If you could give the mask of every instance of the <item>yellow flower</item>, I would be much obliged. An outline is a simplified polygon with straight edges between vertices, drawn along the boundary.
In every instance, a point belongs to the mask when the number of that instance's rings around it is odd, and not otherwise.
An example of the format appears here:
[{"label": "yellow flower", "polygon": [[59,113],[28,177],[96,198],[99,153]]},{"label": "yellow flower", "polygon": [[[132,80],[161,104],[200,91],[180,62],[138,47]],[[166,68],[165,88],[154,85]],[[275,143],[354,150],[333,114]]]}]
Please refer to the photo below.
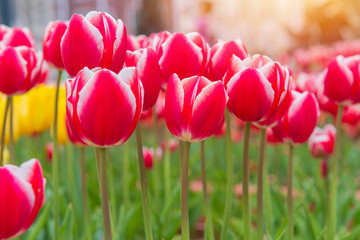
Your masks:
[{"label": "yellow flower", "polygon": [[57,139],[58,143],[64,145],[66,144],[68,140],[68,136],[66,126],[66,91],[65,86],[61,86],[59,90],[58,110],[58,114],[57,133]]}]

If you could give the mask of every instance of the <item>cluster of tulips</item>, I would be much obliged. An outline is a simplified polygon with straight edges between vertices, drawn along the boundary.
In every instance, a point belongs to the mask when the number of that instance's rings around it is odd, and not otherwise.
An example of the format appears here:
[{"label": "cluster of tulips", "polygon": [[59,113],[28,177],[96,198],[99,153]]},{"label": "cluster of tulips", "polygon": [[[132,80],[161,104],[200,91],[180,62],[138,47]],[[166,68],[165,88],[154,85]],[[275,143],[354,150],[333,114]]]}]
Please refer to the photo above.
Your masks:
[{"label": "cluster of tulips", "polygon": [[[4,164],[3,157],[4,145],[8,142],[11,162],[14,155],[14,136],[34,134],[53,127],[52,177],[53,197],[54,239],[59,239],[59,176],[58,143],[66,142],[68,137],[74,145],[94,147],[101,197],[104,233],[105,240],[112,239],[113,234],[109,207],[107,177],[107,149],[125,143],[135,130],[145,235],[146,239],[153,239],[152,219],[149,204],[145,167],[151,168],[161,156],[153,149],[143,148],[140,122],[150,119],[156,130],[158,120],[164,118],[169,132],[179,140],[181,195],[181,235],[184,240],[190,239],[190,234],[187,196],[190,148],[192,143],[201,142],[202,149],[204,140],[214,135],[226,135],[227,183],[224,210],[220,234],[215,234],[207,194],[205,172],[202,182],[209,239],[216,239],[215,235],[219,235],[220,239],[229,239],[228,231],[232,205],[234,172],[233,168],[231,120],[243,124],[242,192],[243,239],[251,239],[251,214],[249,204],[249,141],[251,129],[260,129],[260,144],[257,174],[257,239],[264,239],[263,202],[263,189],[268,182],[266,178],[267,167],[265,154],[266,140],[275,143],[283,143],[289,145],[289,154],[287,176],[287,218],[286,239],[293,239],[294,227],[292,183],[293,175],[293,147],[309,140],[309,149],[314,156],[323,158],[324,176],[330,179],[327,239],[336,239],[336,210],[338,163],[341,146],[339,139],[341,121],[348,124],[347,131],[355,136],[359,134],[360,107],[354,104],[360,101],[360,56],[338,56],[320,73],[293,73],[285,66],[263,55],[249,55],[241,40],[219,41],[210,47],[199,33],[176,33],[162,32],[144,36],[128,35],[124,24],[106,13],[93,11],[84,16],[75,13],[68,22],[56,21],[49,23],[44,33],[42,45],[43,55],[36,52],[32,35],[27,29],[0,27],[0,91],[3,95],[3,112],[0,165]],[[38,160],[32,159],[19,167],[9,164],[0,167],[0,240],[19,236],[31,226],[45,200],[44,194],[45,180]],[[322,129],[316,126],[321,110],[336,115],[336,125],[327,125]],[[56,87],[45,84],[50,67],[58,70]],[[66,71],[69,76],[63,85],[61,75]],[[175,148],[176,143],[166,143],[165,149]],[[39,115],[44,116],[45,123],[40,123]],[[201,163],[206,165],[202,150]],[[46,109],[38,109],[41,102]],[[93,239],[90,232],[86,237]],[[334,152],[333,158],[328,157]]]}]

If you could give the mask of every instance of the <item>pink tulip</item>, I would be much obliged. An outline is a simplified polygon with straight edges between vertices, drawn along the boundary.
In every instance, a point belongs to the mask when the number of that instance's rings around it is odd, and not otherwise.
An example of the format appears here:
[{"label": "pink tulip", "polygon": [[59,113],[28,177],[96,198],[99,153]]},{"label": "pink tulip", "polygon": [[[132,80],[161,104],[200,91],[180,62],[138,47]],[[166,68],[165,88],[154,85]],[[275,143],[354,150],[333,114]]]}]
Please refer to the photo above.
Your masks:
[{"label": "pink tulip", "polygon": [[302,144],[309,138],[315,127],[319,116],[319,108],[318,103],[314,95],[306,91],[302,93],[300,93],[292,90],[291,94],[292,100],[291,104],[289,108],[283,117],[280,121],[279,124],[272,128],[273,132],[275,138],[280,140],[283,142],[289,142],[293,144]]},{"label": "pink tulip", "polygon": [[47,83],[49,81],[50,77],[50,68],[49,64],[45,61],[43,61],[42,64],[40,71],[40,75],[37,83],[39,84],[43,83]]},{"label": "pink tulip", "polygon": [[20,47],[8,47],[10,46],[2,47],[0,45],[0,92],[1,92],[7,95],[22,94],[26,92],[32,88],[38,81],[40,77],[43,58],[41,53],[36,53],[34,49],[22,46]]},{"label": "pink tulip", "polygon": [[199,33],[190,33],[186,34],[180,33],[174,33],[165,40],[161,46],[161,50],[159,54],[160,58],[159,62],[164,76],[166,80],[170,78],[175,72],[180,79],[190,77],[196,75],[202,75],[205,71],[208,63],[209,57],[209,53],[208,46],[205,41]]},{"label": "pink tulip", "polygon": [[[152,148],[143,147],[143,151],[144,161],[145,167],[150,170],[151,169],[152,169],[154,162],[154,149]],[[162,149],[158,147],[156,152],[158,161],[162,158]]]},{"label": "pink tulip", "polygon": [[290,101],[290,75],[288,69],[273,61],[266,56],[256,55],[247,58],[243,60],[233,55],[224,79],[224,83],[228,93],[229,99],[227,106],[230,112],[243,121],[248,122],[257,122],[262,126],[272,126],[278,121],[287,109]]},{"label": "pink tulip", "polygon": [[308,142],[308,146],[312,155],[316,158],[325,157],[326,157],[332,154],[334,147],[334,142],[336,133],[336,129],[332,124],[328,124],[322,129],[318,127],[317,126],[311,135]]},{"label": "pink tulip", "polygon": [[5,31],[2,32],[5,33],[2,37],[1,43],[6,46],[14,47],[23,46],[31,48],[35,48],[35,41],[33,36],[31,32],[28,28],[24,28],[14,27],[13,28],[9,28]]},{"label": "pink tulip", "polygon": [[196,76],[184,79],[181,81],[175,73],[169,80],[166,93],[165,108],[165,118],[168,129],[173,135],[183,141],[192,142],[197,142],[211,136],[218,128],[224,115],[224,112],[227,99],[223,84],[221,81],[212,82],[204,77]]},{"label": "pink tulip", "polygon": [[37,159],[31,159],[18,167],[13,165],[0,166],[0,239],[6,239],[18,237],[26,231],[32,224],[37,216],[40,209],[43,205],[45,201],[45,197],[44,192],[46,180],[43,177],[41,166]]},{"label": "pink tulip", "polygon": [[45,30],[42,41],[43,50],[44,58],[46,61],[54,67],[60,69],[64,69],[64,64],[62,60],[61,55],[60,46],[61,40],[67,28],[67,23],[62,21],[53,21],[49,22]]},{"label": "pink tulip", "polygon": [[66,80],[67,104],[67,119],[71,131],[79,138],[90,146],[101,147],[108,147],[114,145],[120,145],[128,139],[134,130],[138,122],[142,110],[143,94],[143,90],[135,68],[125,68],[118,74],[106,69],[97,68],[90,70],[86,67],[72,79]]},{"label": "pink tulip", "polygon": [[342,120],[342,124],[347,135],[354,139],[357,139],[360,135],[360,104],[353,104],[355,105],[346,106],[344,109]]},{"label": "pink tulip", "polygon": [[49,142],[45,144],[45,159],[48,161],[46,162],[52,163],[53,155],[53,149],[54,147],[52,142]]},{"label": "pink tulip", "polygon": [[209,70],[209,78],[213,81],[222,79],[227,69],[229,63],[231,59],[232,55],[236,55],[238,57],[242,60],[246,58],[248,55],[246,48],[242,41],[239,38],[234,40],[226,42],[221,40],[218,40],[215,45],[211,49],[210,55]]},{"label": "pink tulip", "polygon": [[106,13],[91,11],[85,17],[75,13],[70,20],[67,28],[61,41],[61,55],[66,70],[71,76],[75,76],[79,71],[85,67],[91,68],[100,67],[109,69],[116,73],[117,73],[122,69],[125,58],[127,36],[125,26],[121,20],[116,20]]},{"label": "pink tulip", "polygon": [[0,41],[3,39],[4,35],[8,32],[10,28],[5,25],[1,24],[0,25]]},{"label": "pink tulip", "polygon": [[359,70],[360,64],[360,55],[357,55],[345,58],[342,56],[338,56],[332,60],[330,62],[325,72],[324,77],[324,94],[331,100],[335,102],[340,104],[349,105],[360,101],[360,74]]},{"label": "pink tulip", "polygon": [[154,106],[158,97],[160,89],[163,79],[161,71],[158,62],[158,58],[154,50],[150,48],[142,49],[133,52],[127,51],[126,56],[125,65],[128,67],[136,67],[138,72],[138,76],[142,83],[144,90],[144,96],[143,111],[147,110]]}]

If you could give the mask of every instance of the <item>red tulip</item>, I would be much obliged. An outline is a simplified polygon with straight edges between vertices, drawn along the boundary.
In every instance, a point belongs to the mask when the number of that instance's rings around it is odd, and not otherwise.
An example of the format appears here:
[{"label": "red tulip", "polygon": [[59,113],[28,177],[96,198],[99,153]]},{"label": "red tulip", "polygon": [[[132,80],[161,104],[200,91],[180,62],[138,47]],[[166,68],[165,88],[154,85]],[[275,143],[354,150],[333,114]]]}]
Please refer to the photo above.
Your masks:
[{"label": "red tulip", "polygon": [[275,124],[279,120],[286,110],[289,104],[290,92],[289,93],[290,83],[290,75],[288,69],[273,61],[266,56],[256,55],[247,58],[243,60],[233,55],[226,74],[224,77],[224,82],[229,97],[228,106],[229,111],[235,115],[241,120],[247,122],[258,122],[259,125],[266,126],[270,126]]},{"label": "red tulip", "polygon": [[334,147],[334,142],[336,133],[336,129],[332,124],[328,124],[322,129],[318,127],[317,126],[311,135],[308,142],[308,146],[312,155],[316,158],[325,157],[326,157],[332,154]]},{"label": "red tulip", "polygon": [[319,108],[318,103],[314,95],[306,91],[302,93],[300,93],[292,90],[291,94],[292,100],[291,104],[289,108],[283,117],[277,125],[272,129],[275,138],[280,140],[284,142],[289,142],[295,144],[301,144],[305,142],[310,136],[314,129],[316,125],[319,114]]},{"label": "red tulip", "polygon": [[50,163],[52,163],[53,153],[53,149],[54,147],[52,142],[48,142],[47,144],[46,142],[45,149],[45,159]]},{"label": "red tulip", "polygon": [[0,166],[0,239],[6,239],[18,237],[28,229],[32,224],[37,216],[40,209],[43,205],[45,201],[44,189],[46,180],[43,177],[41,166],[37,159],[33,159],[24,163],[19,167],[12,165]]},{"label": "red tulip", "polygon": [[140,49],[140,44],[136,36],[132,35],[133,34],[128,34],[127,37],[127,46],[126,50],[131,51],[131,52]]},{"label": "red tulip", "polygon": [[90,70],[86,67],[79,72],[75,78],[66,80],[67,102],[67,119],[71,131],[80,139],[89,145],[99,147],[108,147],[114,145],[120,145],[128,139],[134,130],[139,120],[142,109],[143,96],[141,84],[137,76],[137,72],[135,68],[125,68],[118,74],[106,69],[97,68]]},{"label": "red tulip", "polygon": [[2,32],[6,32],[5,33],[2,38],[1,43],[6,46],[16,47],[21,46],[25,46],[31,48],[35,48],[35,41],[33,36],[31,32],[28,28],[24,28],[14,27],[13,28],[9,28],[5,31]]},{"label": "red tulip", "polygon": [[166,93],[165,108],[165,118],[168,129],[174,136],[184,141],[193,142],[201,141],[215,133],[219,126],[224,115],[224,112],[227,99],[223,84],[221,81],[212,82],[204,77],[196,76],[184,79],[181,81],[175,73],[169,80]]},{"label": "red tulip", "polygon": [[158,62],[158,58],[154,50],[150,48],[142,49],[133,52],[127,51],[126,56],[125,65],[128,67],[136,67],[138,72],[138,76],[142,83],[144,90],[144,96],[143,111],[147,110],[154,106],[158,97],[160,89],[163,79],[160,68]]},{"label": "red tulip", "polygon": [[[145,167],[148,169],[152,169],[154,162],[154,149],[152,148],[143,147],[143,151],[144,161]],[[156,152],[158,161],[162,158],[162,149],[158,147]]]},{"label": "red tulip", "polygon": [[85,67],[91,68],[100,67],[109,69],[116,73],[117,73],[122,69],[125,58],[127,37],[125,26],[121,20],[116,20],[106,13],[91,11],[85,17],[75,13],[70,20],[67,28],[61,41],[61,55],[66,70],[71,76],[75,76],[79,71]]},{"label": "red tulip", "polygon": [[235,55],[241,59],[245,59],[248,55],[246,48],[242,41],[239,38],[232,41],[224,42],[226,41],[218,40],[216,43],[211,49],[210,55],[209,70],[209,76],[212,81],[218,80],[222,79],[226,71],[232,55]]},{"label": "red tulip", "polygon": [[200,34],[196,33],[190,33],[186,34],[180,33],[175,33],[170,36],[164,42],[161,46],[162,52],[159,53],[160,58],[159,62],[162,69],[163,74],[166,80],[170,78],[175,72],[180,79],[190,77],[196,75],[202,75],[205,71],[208,62],[209,56],[208,46],[205,41]]},{"label": "red tulip", "polygon": [[342,56],[338,56],[332,60],[330,62],[325,72],[324,77],[324,94],[331,100],[340,104],[349,105],[360,101],[360,78],[359,74],[360,60],[360,55],[356,55],[354,56],[345,58]]},{"label": "red tulip", "polygon": [[356,139],[360,136],[360,104],[353,104],[355,105],[346,106],[344,109],[342,120],[343,126],[346,133],[346,134],[350,136],[351,138]]},{"label": "red tulip", "polygon": [[46,61],[54,67],[60,69],[64,69],[64,65],[61,56],[60,46],[61,40],[67,28],[67,23],[62,21],[52,21],[50,22],[49,22],[45,30],[42,41],[43,50],[44,58]]},{"label": "red tulip", "polygon": [[33,48],[23,47],[0,47],[0,92],[1,92],[7,95],[19,94],[23,94],[29,90],[37,83],[39,79],[41,74],[41,70],[43,59],[41,53],[36,53]]},{"label": "red tulip", "polygon": [[38,80],[38,84],[45,83],[47,83],[50,78],[50,68],[49,64],[45,61],[43,61],[42,64],[40,71],[40,75]]},{"label": "red tulip", "polygon": [[10,28],[5,25],[1,24],[0,25],[0,41],[3,39],[4,35],[8,32]]}]

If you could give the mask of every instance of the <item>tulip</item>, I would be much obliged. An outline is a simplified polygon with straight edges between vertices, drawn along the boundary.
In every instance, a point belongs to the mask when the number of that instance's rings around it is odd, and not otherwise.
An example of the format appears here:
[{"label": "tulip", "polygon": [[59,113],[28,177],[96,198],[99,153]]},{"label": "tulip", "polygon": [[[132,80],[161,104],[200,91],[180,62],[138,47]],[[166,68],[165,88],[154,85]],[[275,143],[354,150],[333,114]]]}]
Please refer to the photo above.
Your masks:
[{"label": "tulip", "polygon": [[154,106],[158,97],[160,89],[161,83],[162,85],[163,80],[160,68],[158,62],[158,58],[154,50],[149,48],[138,50],[133,52],[127,51],[126,56],[125,65],[128,67],[136,67],[138,72],[138,76],[141,82],[144,89],[144,96],[143,111],[147,110]]},{"label": "tulip", "polygon": [[154,151],[154,149],[152,148],[143,147],[143,152],[145,167],[150,170],[151,169],[152,169],[154,161],[154,155],[156,154],[158,160],[162,158],[162,149],[160,148],[157,149],[155,154]]},{"label": "tulip", "polygon": [[326,157],[332,154],[334,146],[334,142],[336,133],[336,129],[332,124],[328,124],[322,129],[318,127],[317,126],[311,135],[308,142],[308,146],[312,155],[316,158],[322,157]]},{"label": "tulip", "polygon": [[177,74],[180,79],[187,78],[196,75],[200,75],[204,74],[208,63],[209,57],[209,48],[202,36],[198,33],[192,33],[185,34],[181,33],[175,33],[170,36],[162,43],[161,47],[161,51],[159,54],[160,58],[159,63],[166,81],[175,73]]},{"label": "tulip", "polygon": [[50,21],[46,27],[43,37],[42,42],[44,58],[46,61],[54,67],[60,69],[64,69],[64,65],[63,61],[61,57],[61,53],[60,46],[61,40],[67,28],[67,23],[62,21]]},{"label": "tulip", "polygon": [[356,139],[359,137],[360,131],[360,104],[353,104],[355,105],[351,105],[344,108],[344,111],[342,119],[343,126],[345,131],[348,135],[354,139]]},{"label": "tulip", "polygon": [[226,105],[227,97],[222,81],[212,82],[204,77],[196,76],[186,78],[181,81],[175,73],[169,80],[166,92],[165,107],[165,118],[168,129],[177,138],[185,142],[183,156],[181,171],[181,180],[182,184],[181,191],[181,217],[182,235],[184,240],[189,240],[190,236],[188,220],[187,196],[188,180],[188,168],[190,148],[190,142],[196,142],[201,141],[215,133],[221,123],[224,116],[223,114]]},{"label": "tulip", "polygon": [[3,33],[2,40],[0,36],[1,43],[3,44],[3,45],[12,47],[25,46],[31,48],[35,48],[35,41],[33,36],[31,32],[28,28],[24,28],[14,27],[13,28],[9,28],[4,31],[3,29]]},{"label": "tulip", "polygon": [[242,41],[239,38],[234,40],[226,42],[219,39],[214,46],[212,46],[210,53],[209,72],[209,76],[211,81],[217,80],[221,80],[226,72],[228,65],[232,55],[236,55],[238,57],[242,60],[246,58],[248,55],[246,48]]},{"label": "tulip", "polygon": [[62,38],[60,45],[62,59],[66,70],[70,76],[75,76],[79,71],[85,67],[91,68],[100,67],[105,68],[117,73],[122,69],[125,58],[127,36],[125,26],[121,20],[116,20],[107,13],[91,11],[85,17],[78,14],[74,14],[69,21],[68,26]]},{"label": "tulip", "polygon": [[359,73],[360,59],[360,55],[357,55],[345,58],[341,55],[331,60],[324,74],[324,94],[331,100],[339,104],[345,105],[349,105],[360,101],[360,78]]},{"label": "tulip", "polygon": [[319,114],[319,108],[318,103],[314,95],[306,91],[302,93],[296,91],[292,91],[291,94],[292,101],[290,107],[281,120],[272,130],[275,138],[279,139],[283,142],[294,144],[301,144],[308,140],[308,139],[315,128]]},{"label": "tulip", "polygon": [[87,144],[91,146],[102,147],[107,147],[115,145],[120,145],[128,139],[134,130],[139,119],[142,108],[143,95],[140,80],[139,82],[137,72],[135,68],[125,68],[118,74],[106,69],[96,69],[90,70],[86,67],[78,73],[76,77],[66,80],[67,118],[71,131]]},{"label": "tulip", "polygon": [[229,96],[229,100],[227,105],[230,112],[240,119],[246,122],[259,122],[260,125],[266,126],[270,126],[277,122],[287,108],[288,104],[290,81],[290,75],[288,69],[281,66],[278,62],[274,62],[266,56],[256,55],[247,58],[243,60],[233,55],[232,59],[224,79],[224,83]]},{"label": "tulip", "polygon": [[165,116],[167,127],[172,134],[179,139],[186,142],[196,142],[201,141],[213,135],[218,128],[222,120],[227,98],[223,85],[221,81],[212,82],[204,77],[196,76],[180,80],[178,76],[175,73],[169,80],[169,81],[166,93],[165,106]]},{"label": "tulip", "polygon": [[36,53],[33,48],[23,47],[0,47],[0,91],[8,96],[16,94],[22,94],[26,92],[32,88],[37,83],[40,76],[43,59],[41,53]]},{"label": "tulip", "polygon": [[32,224],[37,216],[40,209],[43,205],[45,201],[44,189],[46,180],[43,177],[41,166],[37,159],[31,159],[18,167],[13,165],[7,165],[0,167],[0,216],[0,239],[7,239],[17,237],[24,233]]},{"label": "tulip", "polygon": [[57,127],[57,139],[56,139],[59,144],[64,145],[66,144],[68,140],[68,136],[66,128],[66,101],[63,100],[66,99],[66,90],[64,86],[61,86],[59,90],[59,99],[62,99],[62,101],[59,101],[58,108],[58,112],[57,116],[58,120]]},{"label": "tulip", "polygon": [[4,35],[8,32],[10,28],[5,25],[1,24],[0,25],[0,41],[3,39]]},{"label": "tulip", "polygon": [[54,147],[52,142],[49,142],[45,144],[45,159],[50,163],[52,162],[53,154],[53,147]]},{"label": "tulip", "polygon": [[44,83],[48,83],[50,79],[50,68],[49,64],[45,61],[44,60],[40,71],[40,76],[38,80],[38,84]]}]

